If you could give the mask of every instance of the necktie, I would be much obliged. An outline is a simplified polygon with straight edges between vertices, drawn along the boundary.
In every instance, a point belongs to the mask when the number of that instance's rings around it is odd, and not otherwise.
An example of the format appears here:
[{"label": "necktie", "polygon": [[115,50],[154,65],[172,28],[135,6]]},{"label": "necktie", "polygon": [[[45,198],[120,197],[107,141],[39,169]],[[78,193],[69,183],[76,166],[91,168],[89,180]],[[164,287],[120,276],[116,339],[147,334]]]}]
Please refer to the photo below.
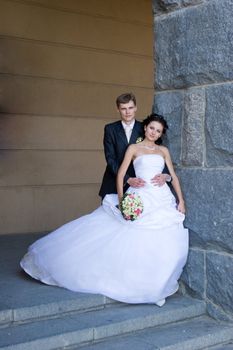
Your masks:
[{"label": "necktie", "polygon": [[131,126],[130,125],[126,125],[125,128],[125,132],[128,142],[129,142],[131,136],[132,130]]}]

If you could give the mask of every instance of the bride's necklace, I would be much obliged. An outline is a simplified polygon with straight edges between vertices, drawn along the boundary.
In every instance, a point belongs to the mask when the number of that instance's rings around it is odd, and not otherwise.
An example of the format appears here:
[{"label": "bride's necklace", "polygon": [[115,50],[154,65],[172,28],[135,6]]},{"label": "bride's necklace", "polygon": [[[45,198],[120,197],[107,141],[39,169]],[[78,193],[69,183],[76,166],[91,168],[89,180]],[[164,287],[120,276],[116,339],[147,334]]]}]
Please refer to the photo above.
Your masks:
[{"label": "bride's necklace", "polygon": [[159,149],[159,146],[158,145],[150,146],[145,145],[141,145],[139,146],[149,150],[155,150]]}]

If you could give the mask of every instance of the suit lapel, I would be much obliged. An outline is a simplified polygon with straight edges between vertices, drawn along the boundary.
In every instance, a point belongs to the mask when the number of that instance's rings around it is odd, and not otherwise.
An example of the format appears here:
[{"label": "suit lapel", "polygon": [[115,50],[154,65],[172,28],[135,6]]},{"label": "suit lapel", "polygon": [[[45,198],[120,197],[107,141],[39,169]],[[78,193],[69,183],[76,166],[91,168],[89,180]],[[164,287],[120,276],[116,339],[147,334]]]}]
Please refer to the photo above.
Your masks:
[{"label": "suit lapel", "polygon": [[126,135],[123,127],[121,122],[120,120],[117,126],[117,137],[122,140],[123,143],[127,145],[128,145],[128,143]]},{"label": "suit lapel", "polygon": [[135,120],[135,122],[132,132],[130,139],[130,140],[129,144],[133,144],[136,143],[137,138],[141,135],[141,123]]},{"label": "suit lapel", "polygon": [[124,130],[124,129],[120,120],[117,124],[117,128],[115,129],[117,133],[117,137],[120,141],[121,142],[126,145],[132,144],[136,143],[137,138],[140,136],[141,136],[141,130],[142,128],[141,123],[135,120],[135,122],[130,139],[129,144]]}]

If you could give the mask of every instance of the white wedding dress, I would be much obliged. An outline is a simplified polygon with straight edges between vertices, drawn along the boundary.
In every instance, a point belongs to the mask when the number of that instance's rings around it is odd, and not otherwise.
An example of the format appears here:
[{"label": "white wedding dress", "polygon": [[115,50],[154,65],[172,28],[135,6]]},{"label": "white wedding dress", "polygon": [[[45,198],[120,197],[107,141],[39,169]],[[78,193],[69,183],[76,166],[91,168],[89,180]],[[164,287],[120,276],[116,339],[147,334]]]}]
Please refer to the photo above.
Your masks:
[{"label": "white wedding dress", "polygon": [[142,215],[135,221],[125,221],[116,206],[118,204],[117,195],[106,195],[101,206],[91,213],[64,225],[48,235],[40,239],[30,246],[28,252],[21,261],[21,267],[31,276],[47,284],[60,286],[73,291],[99,293],[120,301],[130,303],[155,303],[176,292],[178,288],[178,281],[187,258],[188,248],[188,231],[183,226],[184,215],[177,210],[175,200],[167,184],[160,187],[150,184],[150,179],[157,173],[161,173],[164,166],[164,160],[162,156],[157,154],[145,154],[137,157],[134,161],[136,176],[144,179],[148,182],[143,188],[137,189],[129,188],[128,192],[137,192],[141,197],[144,207]]}]

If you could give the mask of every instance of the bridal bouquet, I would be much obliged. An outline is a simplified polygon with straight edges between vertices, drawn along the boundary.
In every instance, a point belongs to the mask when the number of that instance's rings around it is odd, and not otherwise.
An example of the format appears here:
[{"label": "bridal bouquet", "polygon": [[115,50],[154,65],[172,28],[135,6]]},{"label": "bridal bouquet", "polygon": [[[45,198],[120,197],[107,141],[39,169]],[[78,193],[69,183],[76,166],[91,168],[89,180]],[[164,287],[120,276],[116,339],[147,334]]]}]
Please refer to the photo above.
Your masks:
[{"label": "bridal bouquet", "polygon": [[119,208],[125,220],[129,220],[132,221],[136,220],[140,216],[143,211],[143,204],[141,199],[140,196],[134,193],[125,193],[123,196],[121,201],[119,205]]}]

